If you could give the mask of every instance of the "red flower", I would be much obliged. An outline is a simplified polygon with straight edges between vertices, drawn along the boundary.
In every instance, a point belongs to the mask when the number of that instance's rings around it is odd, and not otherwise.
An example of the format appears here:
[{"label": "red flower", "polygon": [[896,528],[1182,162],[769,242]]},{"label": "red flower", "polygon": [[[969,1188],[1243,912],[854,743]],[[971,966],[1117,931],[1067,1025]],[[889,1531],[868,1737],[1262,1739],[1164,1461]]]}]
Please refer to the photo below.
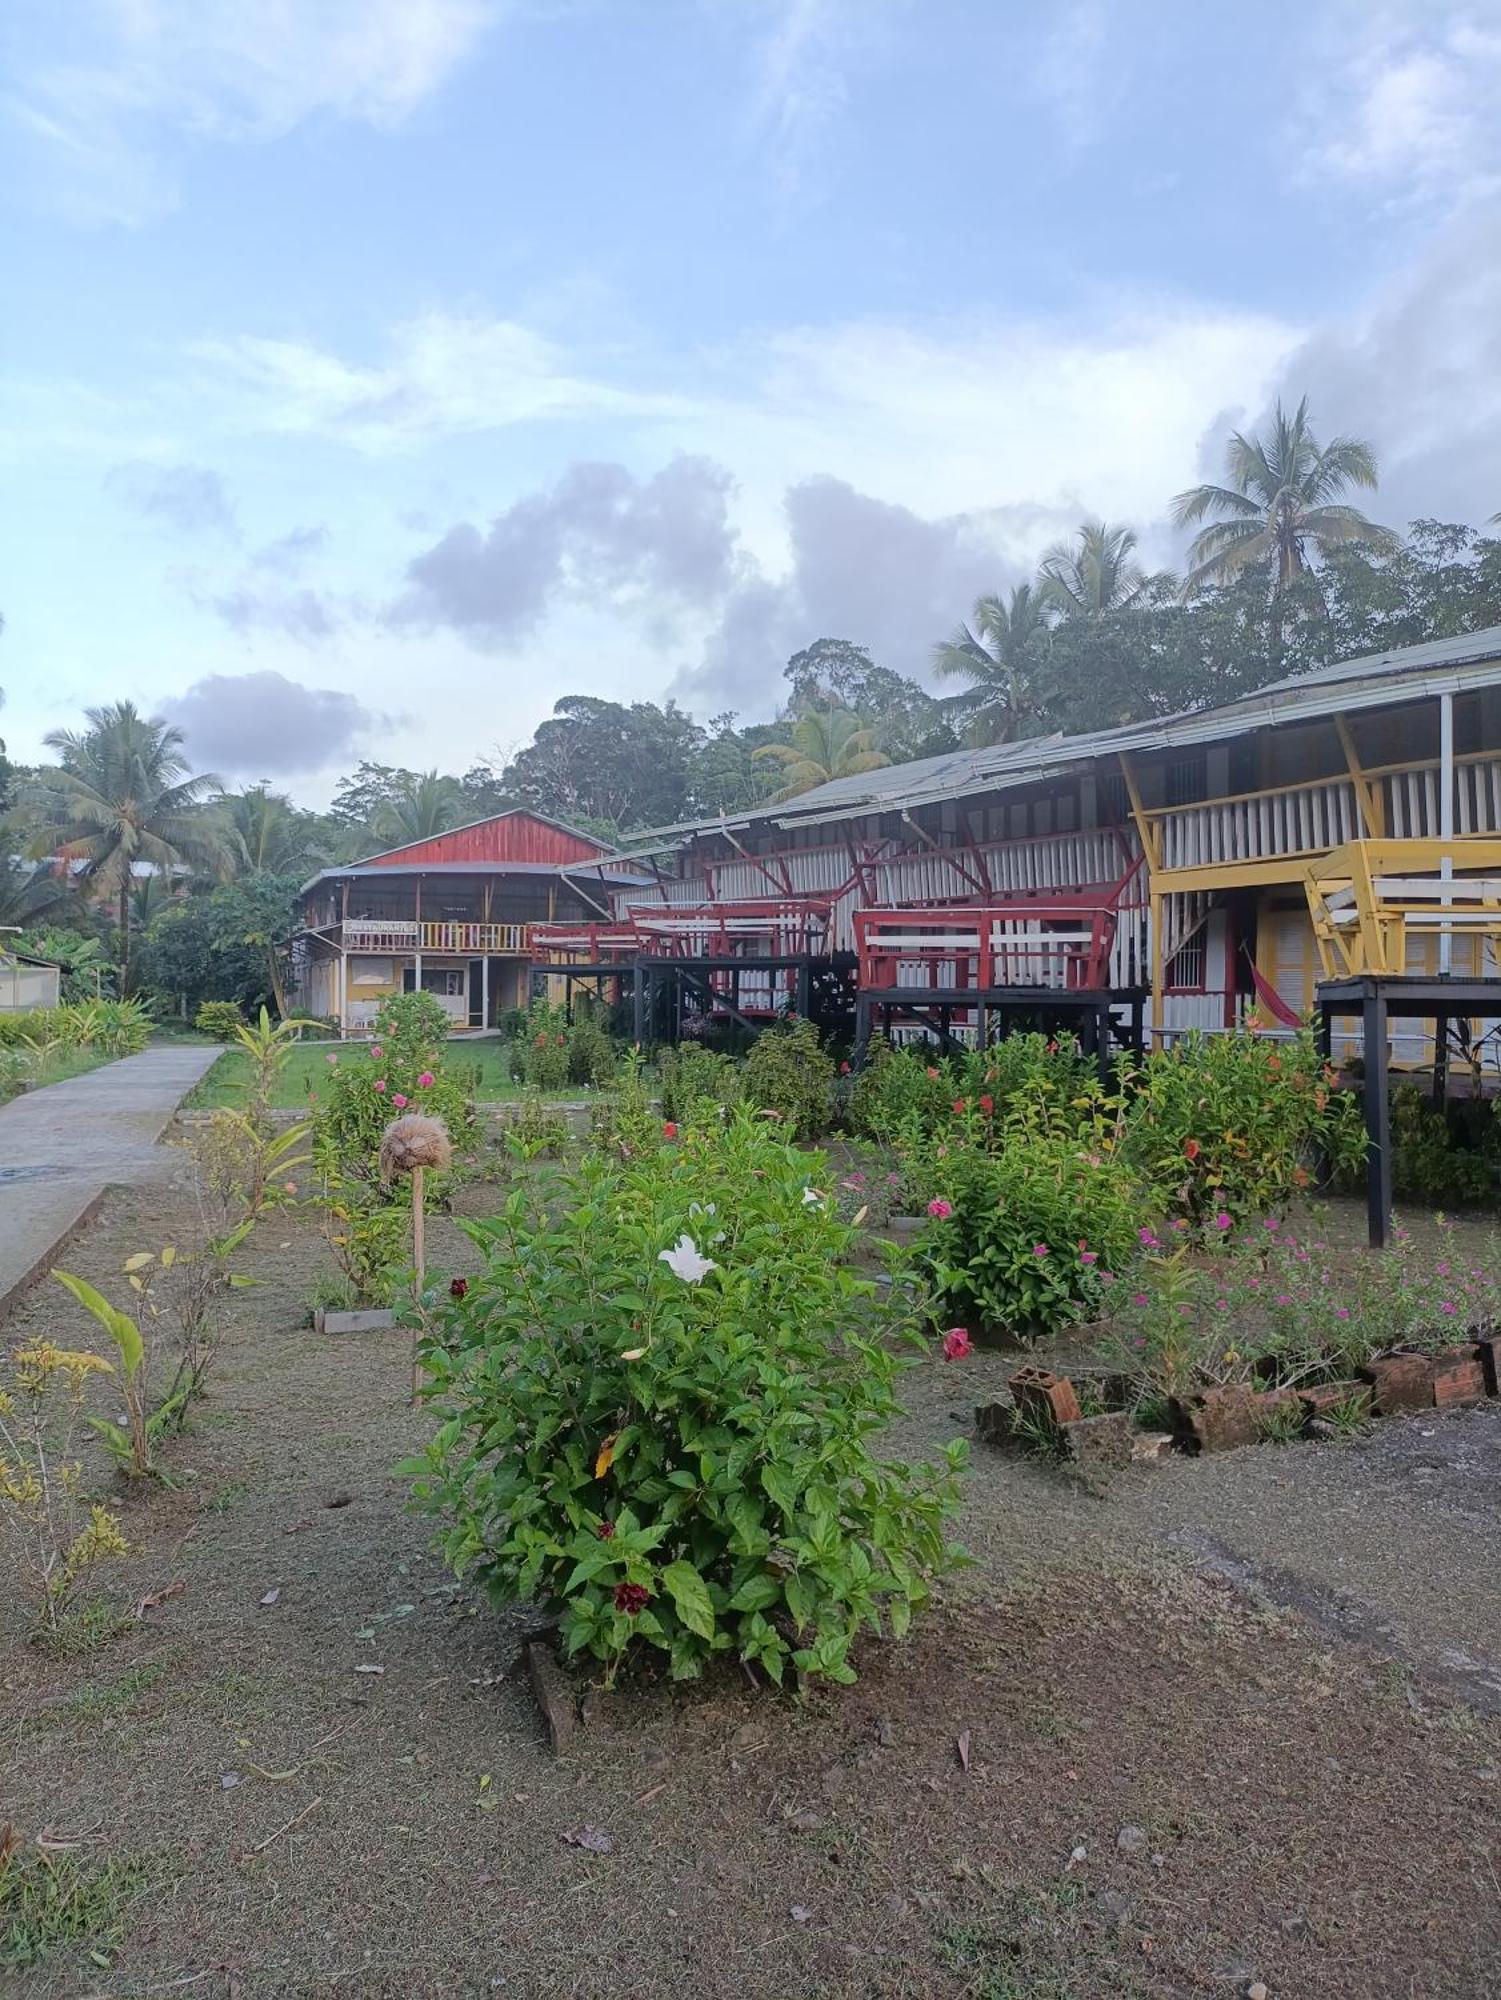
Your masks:
[{"label": "red flower", "polygon": [[992,1097],[987,1094],[980,1096],[977,1101],[979,1110],[987,1117],[994,1112],[994,1102]]},{"label": "red flower", "polygon": [[456,1300],[461,1300],[466,1296],[468,1288],[468,1282],[466,1278],[460,1276],[452,1279],[449,1288],[450,1296]]},{"label": "red flower", "polygon": [[964,1327],[954,1327],[946,1332],[942,1345],[942,1351],[946,1362],[968,1357],[972,1352],[971,1338]]},{"label": "red flower", "polygon": [[645,1608],[649,1601],[650,1593],[643,1585],[630,1583],[620,1583],[614,1594],[614,1602],[616,1609],[631,1617],[638,1616]]},{"label": "red flower", "polygon": [[613,1538],[616,1532],[616,1526],[614,1522],[609,1520],[603,1520],[598,1524],[597,1533],[599,1539],[607,1541]]},{"label": "red flower", "polygon": [[938,1080],[939,1076],[939,1071],[933,1067],[928,1067],[925,1072],[927,1079],[934,1081]]},{"label": "red flower", "polygon": [[962,1098],[958,1098],[953,1101],[952,1110],[955,1115],[963,1115],[966,1110],[966,1101]]},{"label": "red flower", "polygon": [[1200,1142],[1193,1138],[1188,1138],[1183,1145],[1183,1151],[1186,1158],[1189,1162],[1196,1161],[1202,1151]]},{"label": "red flower", "polygon": [[678,1137],[678,1125],[673,1121],[669,1120],[663,1122],[662,1131],[664,1138],[672,1141]]},{"label": "red flower", "polygon": [[839,1073],[846,1076],[852,1073],[852,1065],[847,1061],[843,1061],[840,1065]]}]

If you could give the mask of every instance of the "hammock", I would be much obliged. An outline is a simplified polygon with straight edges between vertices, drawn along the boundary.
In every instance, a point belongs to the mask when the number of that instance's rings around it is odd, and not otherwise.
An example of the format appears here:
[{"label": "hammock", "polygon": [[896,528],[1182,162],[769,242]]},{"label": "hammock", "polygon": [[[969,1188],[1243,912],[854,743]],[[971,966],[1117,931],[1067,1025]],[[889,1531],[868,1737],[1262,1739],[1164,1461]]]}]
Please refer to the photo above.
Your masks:
[{"label": "hammock", "polygon": [[1246,954],[1250,967],[1251,977],[1258,1000],[1278,1024],[1291,1029],[1299,1029],[1303,1024],[1302,1017],[1280,995],[1270,982],[1263,977],[1248,950]]}]

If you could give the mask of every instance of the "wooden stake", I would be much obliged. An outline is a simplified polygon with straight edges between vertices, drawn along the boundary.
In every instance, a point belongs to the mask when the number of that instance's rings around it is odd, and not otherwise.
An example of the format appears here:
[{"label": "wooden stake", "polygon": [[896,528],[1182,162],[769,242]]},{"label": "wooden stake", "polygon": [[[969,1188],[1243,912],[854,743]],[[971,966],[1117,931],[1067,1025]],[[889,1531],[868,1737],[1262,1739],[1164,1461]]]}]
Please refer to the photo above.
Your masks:
[{"label": "wooden stake", "polygon": [[424,1168],[420,1165],[413,1167],[411,1178],[412,1190],[414,1289],[414,1299],[419,1321],[414,1328],[412,1359],[412,1399],[415,1407],[419,1399],[421,1376],[418,1347],[422,1331],[423,1297],[425,1286],[424,1191]]}]

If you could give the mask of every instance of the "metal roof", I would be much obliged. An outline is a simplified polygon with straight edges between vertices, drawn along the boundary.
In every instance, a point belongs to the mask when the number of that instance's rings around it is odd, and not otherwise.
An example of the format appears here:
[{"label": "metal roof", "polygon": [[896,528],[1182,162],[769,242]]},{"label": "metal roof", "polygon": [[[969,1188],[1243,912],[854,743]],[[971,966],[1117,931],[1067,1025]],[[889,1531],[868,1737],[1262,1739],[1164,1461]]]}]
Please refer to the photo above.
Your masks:
[{"label": "metal roof", "polygon": [[602,870],[609,871],[603,878],[631,886],[649,886],[650,879],[620,868],[613,857],[603,857],[597,862],[546,863],[512,861],[494,862],[369,864],[359,863],[322,869],[300,887],[298,894],[305,895],[323,881],[358,878],[371,879],[422,877],[505,876],[565,877],[588,868],[592,876]]},{"label": "metal roof", "polygon": [[394,854],[507,818],[525,817],[595,847],[601,860],[607,859],[615,852],[608,843],[566,822],[523,805],[517,805],[487,814],[476,820],[445,829],[441,833],[416,836],[359,858],[358,865],[378,859],[382,855]]},{"label": "metal roof", "polygon": [[[1364,656],[1282,679],[1224,705],[1072,736],[1054,734],[968,751],[957,751],[831,781],[789,800],[661,829],[639,838],[618,858],[627,861],[664,852],[695,834],[734,833],[759,825],[794,828],[949,801],[1061,776],[1069,767],[1119,753],[1195,746],[1248,733],[1391,704],[1395,701],[1501,684],[1501,625],[1454,638]],[[593,874],[598,864],[573,864]]]}]

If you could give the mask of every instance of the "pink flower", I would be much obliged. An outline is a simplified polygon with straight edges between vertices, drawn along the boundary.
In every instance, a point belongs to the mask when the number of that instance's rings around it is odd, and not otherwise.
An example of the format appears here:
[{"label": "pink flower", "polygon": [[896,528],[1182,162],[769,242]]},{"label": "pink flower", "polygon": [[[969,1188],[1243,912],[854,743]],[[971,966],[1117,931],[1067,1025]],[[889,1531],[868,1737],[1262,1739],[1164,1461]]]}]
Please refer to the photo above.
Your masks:
[{"label": "pink flower", "polygon": [[339,1059],[338,1054],[330,1053],[324,1058],[329,1065],[337,1066]]},{"label": "pink flower", "polygon": [[1213,1220],[1213,1226],[1221,1232],[1228,1231],[1232,1226],[1232,1218],[1228,1212],[1222,1210],[1216,1214]]},{"label": "pink flower", "polygon": [[374,1090],[378,1093],[385,1093],[387,1086],[385,1078],[377,1078],[374,1082]]},{"label": "pink flower", "polygon": [[952,1205],[946,1200],[940,1197],[936,1197],[929,1202],[927,1209],[929,1216],[938,1219],[949,1219],[953,1213]]},{"label": "pink flower", "polygon": [[1336,1317],[1341,1320],[1348,1320],[1350,1316],[1349,1308],[1341,1307],[1336,1309]]},{"label": "pink flower", "polygon": [[409,1101],[405,1094],[398,1092],[393,1094],[392,1101],[394,1106],[398,1108],[404,1108]]},{"label": "pink flower", "polygon": [[1274,1217],[1267,1217],[1264,1222],[1264,1227],[1269,1231],[1276,1232],[1280,1225],[1278,1219]]},{"label": "pink flower", "polygon": [[1045,1243],[1040,1242],[1033,1245],[1033,1254],[1035,1258],[1042,1259],[1046,1258],[1049,1254],[1049,1246]]},{"label": "pink flower", "polygon": [[948,1330],[944,1336],[942,1350],[945,1361],[951,1361],[966,1358],[973,1352],[970,1336],[964,1327],[955,1327]]},{"label": "pink flower", "polygon": [[1221,1297],[1215,1301],[1216,1309],[1224,1311],[1229,1309],[1229,1299]]},{"label": "pink flower", "polygon": [[372,1059],[380,1059],[383,1053],[381,1046],[376,1045],[372,1045],[370,1052]]},{"label": "pink flower", "polygon": [[1439,1310],[1447,1316],[1452,1316],[1456,1314],[1458,1309],[1455,1303],[1448,1301],[1441,1301]]},{"label": "pink flower", "polygon": [[1080,1262],[1086,1266],[1095,1264],[1098,1260],[1098,1253],[1088,1250],[1081,1250],[1080,1255]]},{"label": "pink flower", "polygon": [[1160,1241],[1152,1229],[1144,1225],[1138,1232],[1138,1240],[1142,1247],[1149,1249],[1157,1249],[1161,1247]]},{"label": "pink flower", "polygon": [[434,1074],[429,1071],[423,1071],[416,1080],[419,1088],[430,1088],[435,1081]]},{"label": "pink flower", "polygon": [[1099,1283],[1106,1285],[1112,1285],[1117,1281],[1115,1274],[1107,1270],[1101,1270],[1098,1274]]},{"label": "pink flower", "polygon": [[1452,1268],[1447,1260],[1440,1260],[1435,1266],[1436,1274],[1442,1277],[1448,1277]]},{"label": "pink flower", "polygon": [[1147,1305],[1148,1301],[1148,1295],[1144,1292],[1138,1292],[1132,1295],[1132,1303],[1139,1307],[1143,1307]]}]

